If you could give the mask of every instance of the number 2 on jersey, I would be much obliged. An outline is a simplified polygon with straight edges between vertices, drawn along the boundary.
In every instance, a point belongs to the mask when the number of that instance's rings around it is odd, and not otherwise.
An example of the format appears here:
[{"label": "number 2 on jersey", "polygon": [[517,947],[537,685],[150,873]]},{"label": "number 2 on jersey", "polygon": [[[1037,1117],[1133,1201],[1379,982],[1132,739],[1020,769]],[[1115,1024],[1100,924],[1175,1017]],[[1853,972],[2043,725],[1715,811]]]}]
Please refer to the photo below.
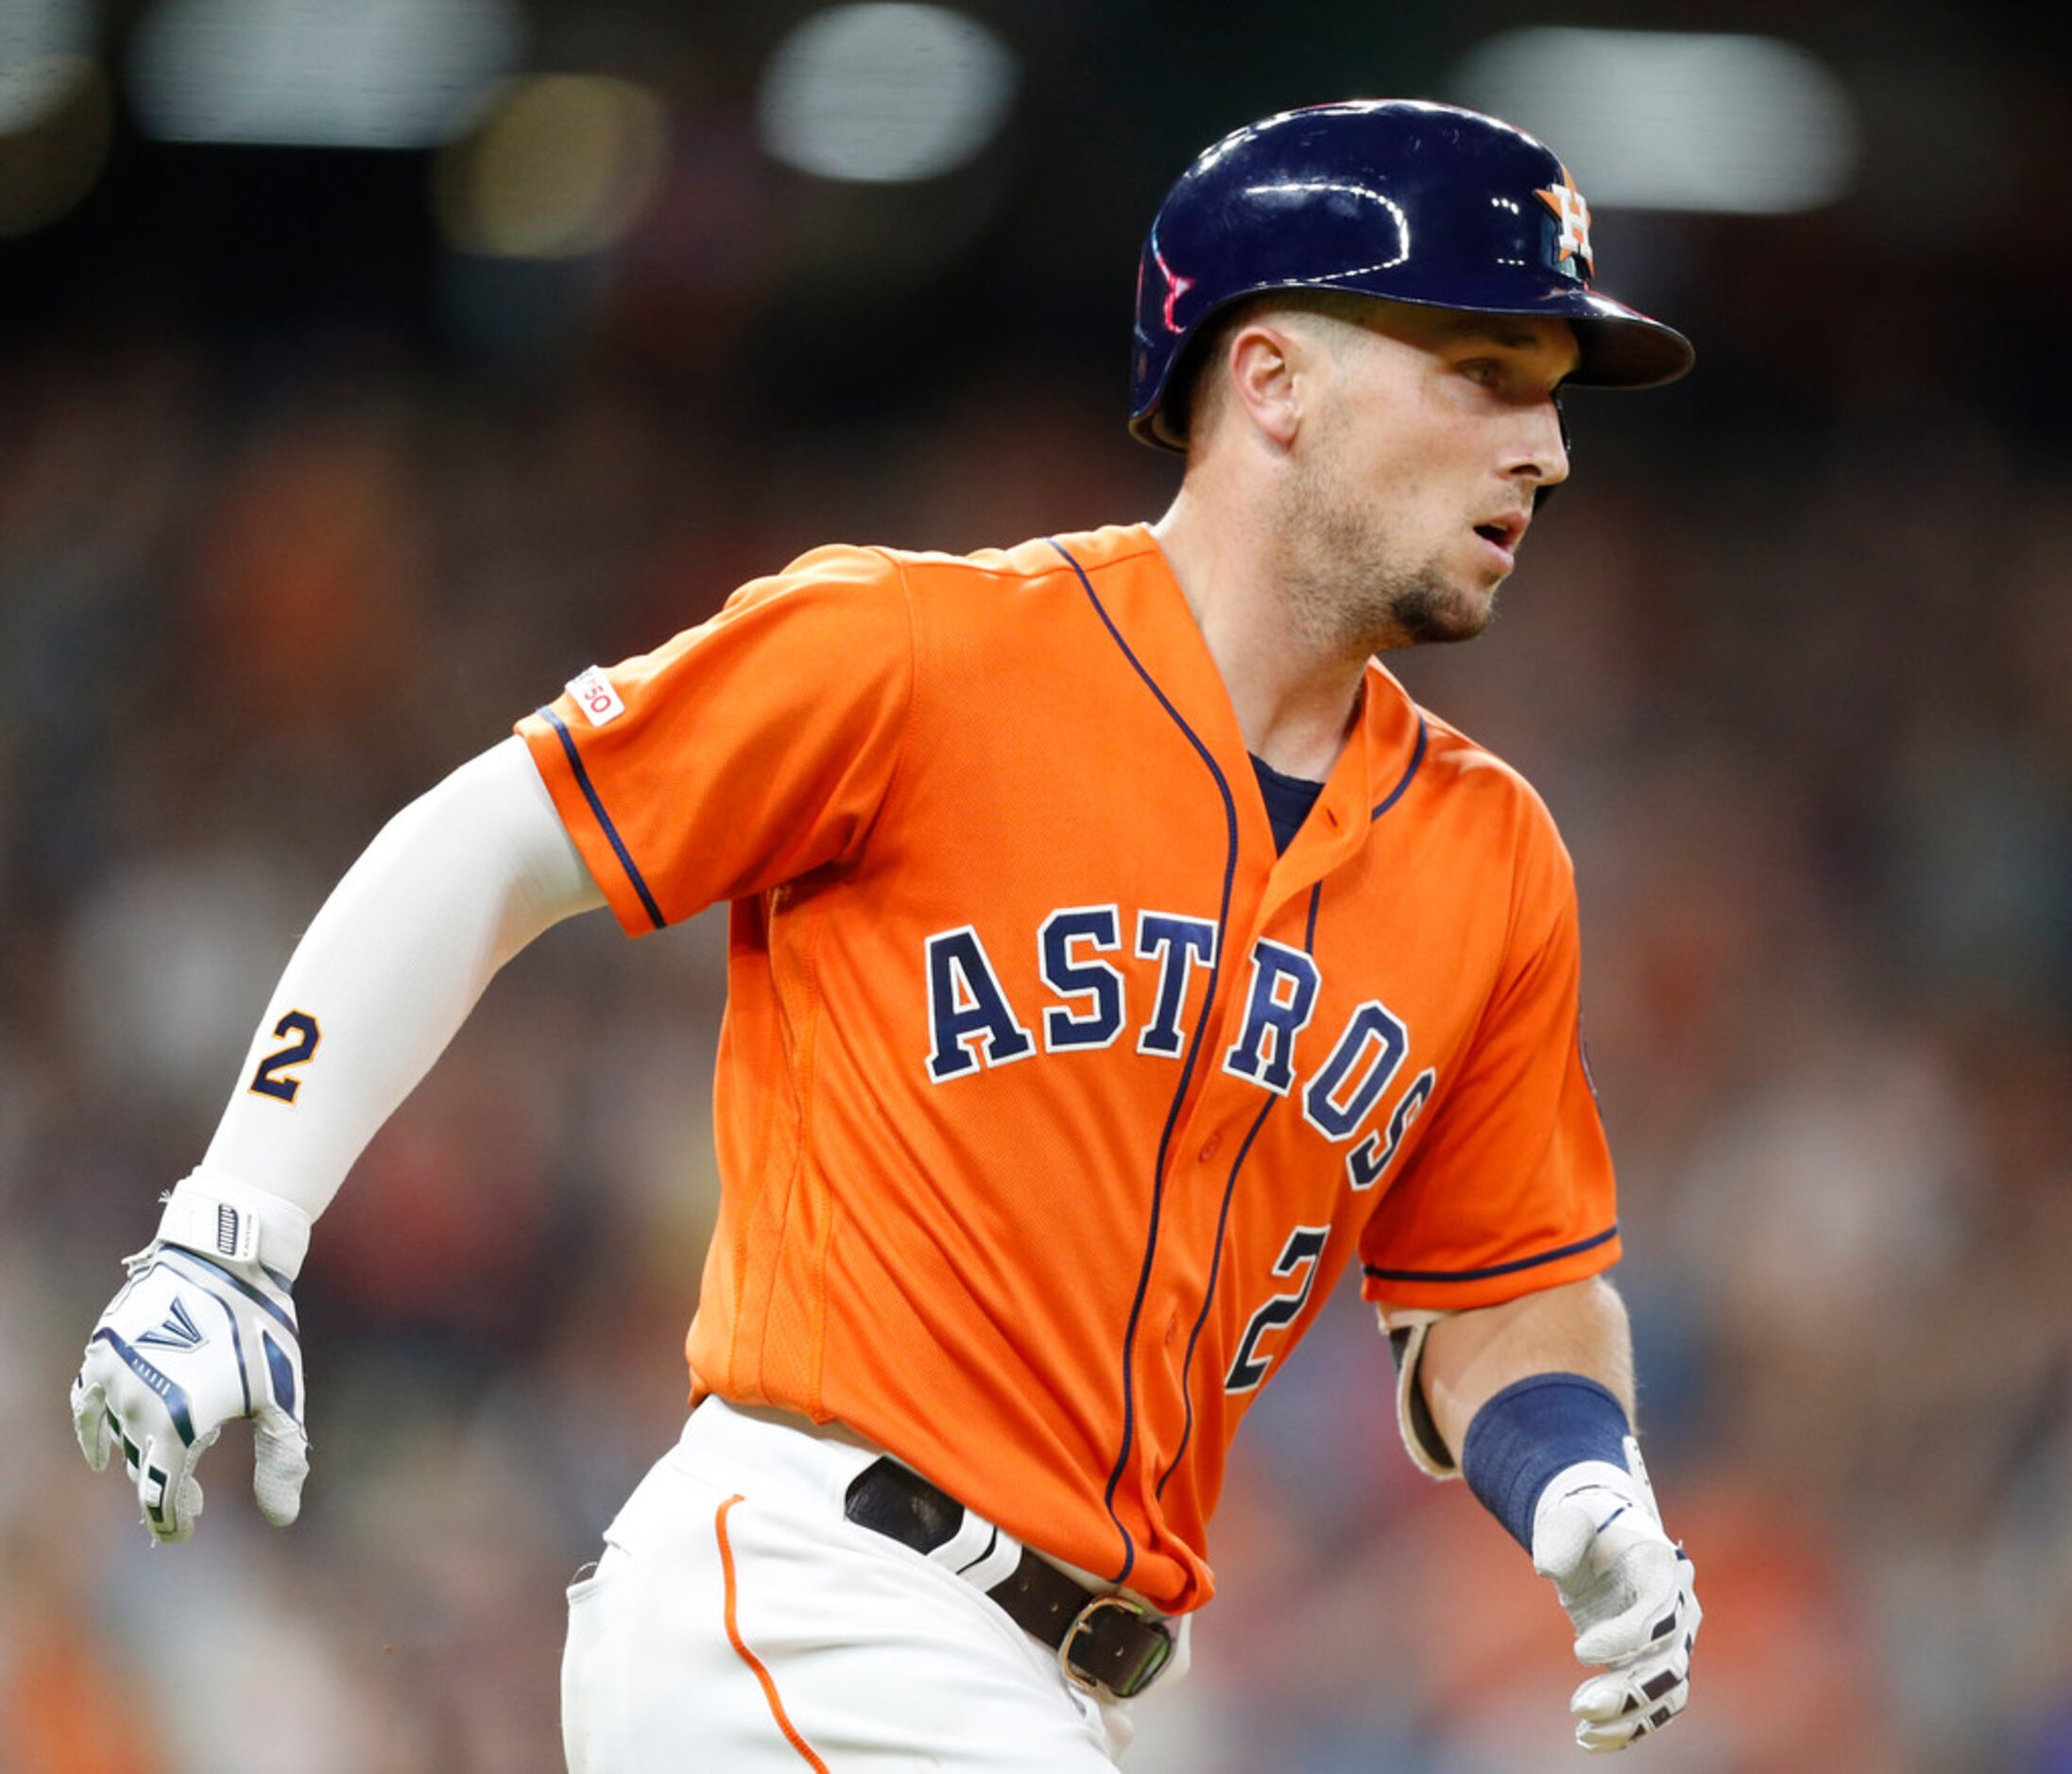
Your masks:
[{"label": "number 2 on jersey", "polygon": [[311,1060],[321,1038],[317,1021],[304,1011],[293,1010],[283,1016],[271,1031],[276,1037],[293,1036],[288,1045],[261,1059],[248,1090],[274,1098],[293,1105],[302,1080],[280,1075]]},{"label": "number 2 on jersey", "polygon": [[1290,1324],[1299,1316],[1308,1300],[1315,1279],[1317,1261],[1328,1240],[1329,1227],[1296,1226],[1274,1267],[1274,1274],[1284,1277],[1302,1272],[1296,1291],[1276,1296],[1259,1308],[1246,1327],[1225,1382],[1226,1391],[1248,1392],[1262,1385],[1275,1356],[1257,1354],[1258,1341],[1267,1330]]}]

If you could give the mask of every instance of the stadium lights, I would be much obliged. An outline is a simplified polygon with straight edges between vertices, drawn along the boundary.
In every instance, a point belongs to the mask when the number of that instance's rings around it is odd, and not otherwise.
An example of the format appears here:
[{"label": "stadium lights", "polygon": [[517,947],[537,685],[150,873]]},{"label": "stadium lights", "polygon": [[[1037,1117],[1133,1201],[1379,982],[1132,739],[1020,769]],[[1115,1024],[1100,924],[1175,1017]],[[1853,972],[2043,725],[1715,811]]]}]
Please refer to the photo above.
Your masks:
[{"label": "stadium lights", "polygon": [[131,94],[146,131],[162,140],[394,149],[436,146],[466,128],[486,92],[516,67],[522,49],[522,25],[515,0],[163,0],[137,30],[130,70]]},{"label": "stadium lights", "polygon": [[435,197],[440,224],[450,244],[464,252],[485,257],[540,259],[574,258],[601,251],[624,236],[659,187],[669,143],[665,107],[656,95],[628,81],[598,77],[551,74],[516,81],[502,91],[469,135],[441,151],[435,170]]},{"label": "stadium lights", "polygon": [[1854,108],[1836,77],[1808,52],[1778,40],[1755,36],[1540,27],[1506,32],[1471,51],[1448,84],[1463,101],[1557,143],[1593,206],[1777,214],[1820,207],[1846,195],[1854,172],[1858,132]]},{"label": "stadium lights", "polygon": [[981,23],[947,7],[880,2],[832,7],[805,20],[779,46],[765,70],[758,100],[759,133],[764,151],[788,165],[829,179],[885,183],[925,180],[950,172],[972,160],[1000,130],[1019,80],[1019,66],[1011,49]]},{"label": "stadium lights", "polygon": [[81,62],[93,53],[98,28],[96,9],[82,0],[0,0],[0,137],[29,129],[77,91],[81,75]]},{"label": "stadium lights", "polygon": [[87,55],[39,56],[0,72],[0,111],[7,119],[0,130],[0,237],[27,234],[69,213],[97,182],[109,161],[113,132],[114,103],[100,64]]}]

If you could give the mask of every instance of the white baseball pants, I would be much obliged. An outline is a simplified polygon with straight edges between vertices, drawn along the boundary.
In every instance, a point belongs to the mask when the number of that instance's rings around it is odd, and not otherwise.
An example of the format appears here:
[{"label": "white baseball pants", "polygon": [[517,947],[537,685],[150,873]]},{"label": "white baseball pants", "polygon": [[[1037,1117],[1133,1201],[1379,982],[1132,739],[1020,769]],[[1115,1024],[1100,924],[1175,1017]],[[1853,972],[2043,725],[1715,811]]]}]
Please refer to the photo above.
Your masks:
[{"label": "white baseball pants", "polygon": [[[1065,1679],[1054,1652],[1022,1631],[975,1586],[949,1567],[844,1517],[846,1488],[881,1452],[843,1430],[709,1398],[691,1415],[679,1442],[654,1466],[608,1528],[601,1563],[569,1590],[571,1619],[562,1674],[564,1745],[571,1774],[882,1774],[921,1768],[995,1774],[1110,1774],[1131,1733],[1127,1703],[1104,1702]],[[1184,1672],[1184,1630],[1165,1681]]]}]

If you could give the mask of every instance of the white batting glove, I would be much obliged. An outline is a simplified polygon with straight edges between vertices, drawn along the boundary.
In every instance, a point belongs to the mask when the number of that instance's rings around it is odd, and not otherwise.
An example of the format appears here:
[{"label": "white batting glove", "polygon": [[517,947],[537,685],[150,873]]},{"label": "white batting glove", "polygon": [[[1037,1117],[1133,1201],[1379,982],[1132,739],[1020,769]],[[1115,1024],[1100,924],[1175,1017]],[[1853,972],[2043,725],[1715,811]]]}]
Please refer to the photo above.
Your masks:
[{"label": "white batting glove", "polygon": [[1576,1654],[1580,1662],[1607,1669],[1579,1685],[1570,1701],[1579,1746],[1594,1753],[1617,1752],[1670,1721],[1688,1702],[1690,1656],[1703,1613],[1694,1593],[1691,1562],[1664,1531],[1636,1442],[1630,1435],[1623,1445],[1630,1472],[1601,1460],[1570,1465],[1548,1483],[1535,1510],[1532,1547],[1534,1569],[1552,1580],[1576,1630]]},{"label": "white batting glove", "polygon": [[248,1417],[257,1431],[254,1488],[262,1514],[283,1527],[296,1520],[309,1463],[304,1427],[302,1358],[290,1286],[307,1245],[308,1220],[285,1203],[235,1184],[188,1178],[169,1195],[158,1237],[125,1262],[128,1277],[102,1315],[89,1341],[70,1397],[78,1441],[91,1468],[102,1471],[117,1444],[137,1492],[145,1524],[159,1544],[187,1540],[204,1506],[195,1469],[228,1420]]}]

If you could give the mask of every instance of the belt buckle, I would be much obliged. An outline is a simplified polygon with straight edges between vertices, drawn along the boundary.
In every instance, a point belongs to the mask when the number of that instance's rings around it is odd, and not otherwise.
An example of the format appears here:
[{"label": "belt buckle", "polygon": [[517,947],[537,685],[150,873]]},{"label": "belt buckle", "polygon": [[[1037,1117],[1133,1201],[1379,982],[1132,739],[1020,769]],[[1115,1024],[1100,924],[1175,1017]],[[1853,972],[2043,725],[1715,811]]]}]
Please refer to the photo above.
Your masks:
[{"label": "belt buckle", "polygon": [[[1118,1699],[1131,1699],[1145,1690],[1170,1661],[1173,1649],[1170,1630],[1143,1606],[1118,1592],[1095,1596],[1079,1612],[1066,1630],[1056,1649],[1062,1675],[1073,1685],[1098,1697],[1104,1694]],[[1114,1608],[1138,1618],[1151,1620],[1152,1650],[1141,1663],[1116,1683],[1106,1683],[1079,1670],[1072,1663],[1072,1652],[1081,1634],[1091,1629],[1092,1617],[1104,1608]]]}]

